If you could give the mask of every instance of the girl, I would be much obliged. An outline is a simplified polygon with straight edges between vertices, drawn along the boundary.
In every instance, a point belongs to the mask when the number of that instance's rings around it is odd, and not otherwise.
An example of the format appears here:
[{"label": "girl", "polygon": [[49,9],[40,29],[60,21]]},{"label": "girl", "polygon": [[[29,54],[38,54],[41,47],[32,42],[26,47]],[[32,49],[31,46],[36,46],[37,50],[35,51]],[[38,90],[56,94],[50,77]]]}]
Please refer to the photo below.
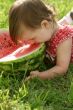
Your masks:
[{"label": "girl", "polygon": [[36,71],[32,71],[27,79],[34,78],[34,77],[38,77],[42,79],[50,79],[56,77],[58,75],[62,75],[67,72],[70,62],[73,62],[73,41],[72,43],[73,35],[73,28],[69,26],[64,25],[66,26],[60,25],[60,24],[56,22],[55,18],[55,14],[53,10],[52,10],[50,6],[47,7],[41,0],[17,0],[13,5],[10,10],[9,19],[9,27],[10,35],[13,41],[16,42],[23,41],[24,39],[27,40],[34,40],[36,42],[45,42],[46,46],[46,51],[48,55],[53,60],[51,61],[56,63],[55,66],[48,70],[42,72]]}]

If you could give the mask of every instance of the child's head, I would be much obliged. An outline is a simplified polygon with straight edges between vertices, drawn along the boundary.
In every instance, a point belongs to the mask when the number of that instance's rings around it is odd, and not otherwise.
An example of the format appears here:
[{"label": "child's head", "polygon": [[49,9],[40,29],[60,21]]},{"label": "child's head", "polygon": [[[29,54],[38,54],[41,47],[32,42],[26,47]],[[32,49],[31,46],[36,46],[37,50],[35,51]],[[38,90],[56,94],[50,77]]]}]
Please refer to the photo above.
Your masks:
[{"label": "child's head", "polygon": [[10,34],[13,40],[13,41],[18,42],[16,41],[24,39],[28,40],[33,39],[38,42],[44,42],[50,39],[51,33],[54,26],[54,24],[56,24],[54,17],[55,14],[54,13],[51,9],[51,7],[47,7],[41,0],[17,0],[13,5],[10,10],[9,17],[9,26]]}]

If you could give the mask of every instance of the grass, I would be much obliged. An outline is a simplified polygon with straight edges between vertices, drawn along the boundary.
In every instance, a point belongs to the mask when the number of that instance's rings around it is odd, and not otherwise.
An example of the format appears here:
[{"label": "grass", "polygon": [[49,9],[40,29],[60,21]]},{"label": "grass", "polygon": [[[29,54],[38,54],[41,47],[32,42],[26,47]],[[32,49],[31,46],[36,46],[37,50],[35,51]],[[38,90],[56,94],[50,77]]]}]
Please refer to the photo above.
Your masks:
[{"label": "grass", "polygon": [[[26,82],[27,83],[22,82],[23,78],[21,77],[23,77],[22,73],[16,76],[15,75],[14,73],[10,75],[10,73],[5,73],[3,70],[0,74],[0,110],[73,110],[73,76],[73,65],[71,64],[67,73],[68,74],[62,77],[59,77],[52,80],[49,80],[43,81],[39,79],[36,79],[36,78],[30,81]],[[47,3],[51,2],[50,3],[56,6],[57,14],[57,18],[60,19],[72,8],[73,4],[73,0],[45,0],[46,4]],[[0,0],[0,28],[8,28],[8,12],[11,5],[14,0]],[[44,68],[43,66],[42,68]]]}]

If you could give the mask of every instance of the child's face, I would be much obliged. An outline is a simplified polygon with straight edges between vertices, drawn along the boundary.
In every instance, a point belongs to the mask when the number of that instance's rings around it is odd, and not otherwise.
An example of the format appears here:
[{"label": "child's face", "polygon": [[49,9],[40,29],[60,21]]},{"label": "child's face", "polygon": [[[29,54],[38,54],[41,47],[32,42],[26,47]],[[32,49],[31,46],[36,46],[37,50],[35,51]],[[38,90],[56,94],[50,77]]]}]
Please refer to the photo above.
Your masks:
[{"label": "child's face", "polygon": [[43,24],[40,28],[36,29],[31,29],[24,27],[23,30],[24,30],[22,36],[23,37],[18,40],[34,40],[34,41],[39,43],[49,41],[52,35],[52,28],[51,30],[50,26],[47,25],[46,27],[46,23],[44,26]]}]

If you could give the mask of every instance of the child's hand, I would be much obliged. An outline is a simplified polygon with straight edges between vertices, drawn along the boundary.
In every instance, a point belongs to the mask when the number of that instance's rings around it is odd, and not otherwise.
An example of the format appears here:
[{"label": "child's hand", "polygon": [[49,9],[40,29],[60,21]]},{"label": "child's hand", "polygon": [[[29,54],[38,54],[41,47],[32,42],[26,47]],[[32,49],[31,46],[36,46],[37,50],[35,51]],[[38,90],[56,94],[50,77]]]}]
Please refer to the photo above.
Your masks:
[{"label": "child's hand", "polygon": [[38,77],[38,75],[41,73],[38,71],[32,71],[31,73],[30,71],[30,76],[31,78]]},{"label": "child's hand", "polygon": [[32,71],[31,73],[30,71],[30,76],[28,76],[25,80],[25,82],[36,77],[37,77],[43,80],[47,79],[51,79],[49,78],[50,76],[48,73],[48,71],[38,72],[40,71]]},{"label": "child's hand", "polygon": [[27,81],[34,78],[39,76],[40,72],[38,71],[32,71],[30,72],[30,76],[29,76],[24,80]]}]

